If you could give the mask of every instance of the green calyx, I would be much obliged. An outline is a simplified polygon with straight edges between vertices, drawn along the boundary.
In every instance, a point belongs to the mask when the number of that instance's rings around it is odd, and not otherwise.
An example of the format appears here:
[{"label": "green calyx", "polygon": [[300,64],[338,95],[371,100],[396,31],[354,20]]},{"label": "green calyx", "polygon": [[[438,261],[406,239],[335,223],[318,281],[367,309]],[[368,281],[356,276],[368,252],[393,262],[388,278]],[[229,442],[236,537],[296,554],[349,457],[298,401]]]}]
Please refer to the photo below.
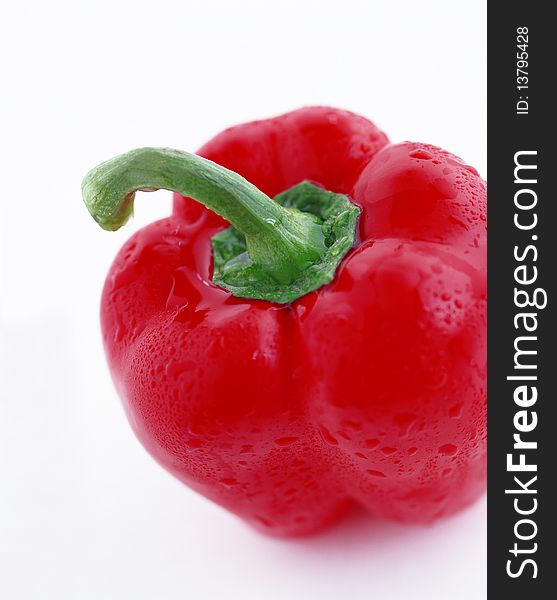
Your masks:
[{"label": "green calyx", "polygon": [[246,237],[236,228],[232,226],[216,234],[212,239],[214,266],[213,281],[239,297],[257,298],[279,303],[288,303],[330,282],[333,278],[337,267],[354,242],[355,228],[360,209],[345,196],[326,191],[308,182],[303,182],[276,196],[273,200],[290,211],[295,211],[312,216],[319,227],[319,236],[322,242],[321,252],[314,261],[308,263],[291,282],[285,285],[278,281],[251,259],[246,242]]},{"label": "green calyx", "polygon": [[117,230],[127,221],[132,212],[135,192],[168,189],[192,198],[230,222],[232,226],[216,234],[212,239],[214,263],[213,282],[231,292],[234,296],[266,300],[278,303],[289,303],[331,281],[340,262],[354,243],[356,224],[360,210],[344,195],[329,192],[307,182],[301,183],[271,199],[239,175],[199,156],[169,149],[144,148],[129,152],[101,164],[86,175],[82,187],[84,201],[92,216],[106,230]]}]

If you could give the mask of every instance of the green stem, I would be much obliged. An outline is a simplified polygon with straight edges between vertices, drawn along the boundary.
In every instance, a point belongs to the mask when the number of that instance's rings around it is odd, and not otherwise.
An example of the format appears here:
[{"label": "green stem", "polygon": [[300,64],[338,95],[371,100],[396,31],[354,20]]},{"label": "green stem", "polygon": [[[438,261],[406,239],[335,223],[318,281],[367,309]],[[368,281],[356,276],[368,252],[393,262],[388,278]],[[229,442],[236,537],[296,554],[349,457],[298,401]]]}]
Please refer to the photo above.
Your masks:
[{"label": "green stem", "polygon": [[310,265],[318,260],[325,252],[324,235],[321,222],[312,214],[279,205],[238,174],[196,155],[165,148],[140,148],[106,161],[89,172],[82,183],[83,198],[91,215],[106,230],[117,230],[127,221],[132,212],[135,192],[165,189],[193,198],[228,221],[245,236],[247,250],[251,261],[276,281],[284,285],[293,281]]}]

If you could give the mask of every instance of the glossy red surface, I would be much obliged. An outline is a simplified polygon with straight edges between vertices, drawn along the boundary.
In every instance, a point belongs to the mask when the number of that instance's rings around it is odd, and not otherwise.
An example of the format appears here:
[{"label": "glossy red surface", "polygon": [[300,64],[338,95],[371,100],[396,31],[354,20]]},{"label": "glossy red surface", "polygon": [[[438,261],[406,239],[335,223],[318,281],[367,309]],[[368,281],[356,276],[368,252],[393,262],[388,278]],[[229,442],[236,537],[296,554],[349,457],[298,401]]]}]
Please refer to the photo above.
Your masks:
[{"label": "glossy red surface", "polygon": [[472,501],[484,489],[486,453],[486,349],[485,184],[473,169],[446,151],[419,143],[389,145],[386,136],[367,120],[348,112],[327,108],[306,108],[272,119],[233,127],[218,135],[200,150],[200,154],[238,172],[271,196],[305,179],[349,195],[363,208],[358,246],[345,258],[333,282],[287,306],[238,299],[211,283],[211,236],[227,224],[194,201],[175,196],[174,214],[139,231],[124,245],[110,270],[103,293],[101,313],[105,346],[112,373],[134,431],[155,459],[183,482],[267,532],[279,535],[304,535],[324,528],[354,501],[378,516],[404,521],[427,522],[454,511]]}]

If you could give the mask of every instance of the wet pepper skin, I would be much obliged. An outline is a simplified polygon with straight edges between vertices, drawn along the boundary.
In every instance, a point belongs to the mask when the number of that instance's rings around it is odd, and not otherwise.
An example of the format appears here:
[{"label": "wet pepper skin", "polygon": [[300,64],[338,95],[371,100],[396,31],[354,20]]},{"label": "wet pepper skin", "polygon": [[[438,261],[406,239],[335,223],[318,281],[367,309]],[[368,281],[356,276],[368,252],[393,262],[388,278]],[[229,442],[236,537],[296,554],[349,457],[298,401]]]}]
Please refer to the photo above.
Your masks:
[{"label": "wet pepper skin", "polygon": [[228,224],[194,201],[175,195],[173,215],[139,231],[124,245],[110,270],[102,296],[102,330],[110,367],[133,429],[150,454],[179,480],[268,533],[288,536],[309,534],[330,525],[351,503],[358,503],[376,516],[408,522],[429,522],[469,504],[484,489],[486,461],[486,186],[475,170],[450,153],[430,145],[406,142],[394,145],[369,121],[347,111],[312,106],[272,119],[245,124],[224,131],[200,149],[199,154],[237,172],[272,196],[305,179],[347,195],[362,208],[358,242],[342,263],[333,282],[289,305],[237,298],[211,283],[211,236]]}]

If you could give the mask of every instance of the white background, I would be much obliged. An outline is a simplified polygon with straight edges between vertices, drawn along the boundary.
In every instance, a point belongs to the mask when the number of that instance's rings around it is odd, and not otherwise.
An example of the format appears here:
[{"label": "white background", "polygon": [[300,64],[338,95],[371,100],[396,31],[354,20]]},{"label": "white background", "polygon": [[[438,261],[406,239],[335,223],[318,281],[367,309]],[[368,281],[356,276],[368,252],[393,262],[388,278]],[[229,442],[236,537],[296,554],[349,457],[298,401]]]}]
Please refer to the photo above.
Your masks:
[{"label": "white background", "polygon": [[2,3],[0,14],[1,107],[0,124],[2,275],[0,446],[0,596],[8,600],[39,599],[74,600],[220,598],[483,600],[486,574],[486,520],[484,499],[455,517],[431,527],[408,527],[376,522],[362,514],[311,540],[283,541],[264,538],[227,513],[179,484],[152,462],[131,433],[113,389],[103,357],[97,316],[100,290],[112,257],[131,232],[170,211],[168,193],[138,197],[135,221],[114,235],[102,231],[92,222],[80,200],[80,179],[95,163],[139,145],[171,146],[192,151],[227,125],[280,113],[306,104],[327,104],[351,109],[375,120],[396,142],[408,139],[438,144],[465,158],[486,175],[486,31],[484,2],[335,0],[253,1],[43,1]]}]

